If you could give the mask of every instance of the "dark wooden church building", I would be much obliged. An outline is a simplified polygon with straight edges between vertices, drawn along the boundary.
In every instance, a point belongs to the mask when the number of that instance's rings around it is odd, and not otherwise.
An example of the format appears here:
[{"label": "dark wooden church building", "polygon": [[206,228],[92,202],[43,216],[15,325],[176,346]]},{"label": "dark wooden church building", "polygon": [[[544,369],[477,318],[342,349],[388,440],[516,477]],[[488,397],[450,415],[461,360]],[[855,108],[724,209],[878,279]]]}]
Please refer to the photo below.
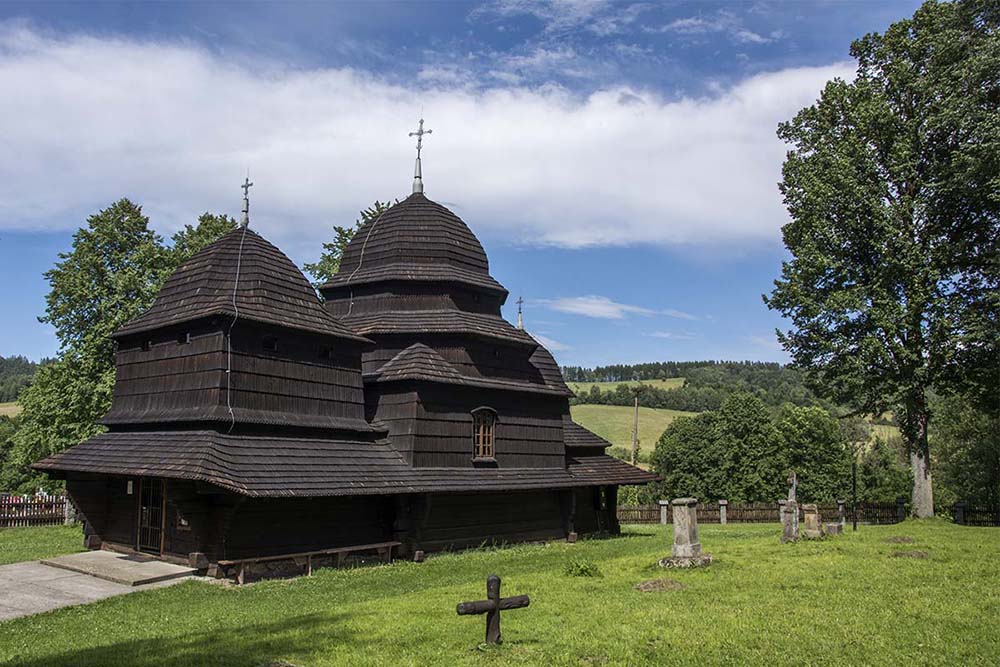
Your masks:
[{"label": "dark wooden church building", "polygon": [[102,421],[108,431],[34,466],[66,481],[67,491],[84,518],[88,547],[148,552],[169,560],[212,562],[392,542],[404,553],[517,541],[559,539],[576,533],[615,532],[617,486],[650,482],[655,477],[603,453],[608,443],[570,420],[569,391],[551,354],[526,332],[502,319],[500,309],[509,293],[490,275],[487,257],[475,235],[454,213],[424,196],[418,161],[413,194],[361,228],[345,251],[338,274],[321,288],[323,302],[293,262],[245,223],[191,258],[167,280],[151,308],[117,332],[117,374],[112,407]]}]

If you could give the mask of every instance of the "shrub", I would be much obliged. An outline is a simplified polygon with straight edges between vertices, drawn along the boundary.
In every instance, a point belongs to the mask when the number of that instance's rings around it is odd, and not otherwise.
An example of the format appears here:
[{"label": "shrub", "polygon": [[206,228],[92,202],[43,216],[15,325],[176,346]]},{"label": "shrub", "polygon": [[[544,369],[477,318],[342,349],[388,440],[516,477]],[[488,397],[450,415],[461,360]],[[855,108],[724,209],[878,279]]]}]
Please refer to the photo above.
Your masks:
[{"label": "shrub", "polygon": [[574,559],[568,562],[564,571],[567,576],[582,577],[599,577],[603,576],[597,564],[591,561],[579,559]]}]

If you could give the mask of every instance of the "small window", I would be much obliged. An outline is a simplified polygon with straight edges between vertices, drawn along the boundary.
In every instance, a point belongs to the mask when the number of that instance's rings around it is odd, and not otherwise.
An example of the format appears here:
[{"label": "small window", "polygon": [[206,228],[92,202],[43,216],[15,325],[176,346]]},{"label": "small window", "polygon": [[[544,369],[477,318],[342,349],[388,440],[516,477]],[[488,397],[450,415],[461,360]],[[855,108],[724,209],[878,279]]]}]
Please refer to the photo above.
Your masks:
[{"label": "small window", "polygon": [[495,437],[496,414],[492,409],[486,408],[479,408],[473,412],[473,427],[474,459],[492,459],[496,456],[494,447]]},{"label": "small window", "polygon": [[494,357],[499,360],[503,358],[503,353],[501,349],[497,348],[495,349],[494,350]]},{"label": "small window", "polygon": [[262,347],[265,352],[277,352],[278,348],[278,341],[277,337],[273,336],[265,336],[262,340]]},{"label": "small window", "polygon": [[150,340],[144,340],[141,346],[142,351],[146,351],[147,352],[151,350],[152,345],[152,341]]},{"label": "small window", "polygon": [[319,358],[324,360],[331,361],[334,359],[334,354],[332,348],[328,346],[322,346],[319,350]]},{"label": "small window", "polygon": [[191,530],[189,522],[180,512],[176,512],[176,530],[181,531],[189,531]]},{"label": "small window", "polygon": [[191,343],[192,337],[190,332],[186,332],[178,335],[177,343],[182,345]]}]

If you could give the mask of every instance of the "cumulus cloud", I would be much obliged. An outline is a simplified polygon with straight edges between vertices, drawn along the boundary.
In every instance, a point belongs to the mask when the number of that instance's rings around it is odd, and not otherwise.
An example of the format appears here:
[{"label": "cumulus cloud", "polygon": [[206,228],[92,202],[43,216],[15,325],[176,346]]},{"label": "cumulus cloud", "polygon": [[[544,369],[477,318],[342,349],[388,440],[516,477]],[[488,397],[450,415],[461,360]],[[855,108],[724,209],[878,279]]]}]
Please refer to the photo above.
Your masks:
[{"label": "cumulus cloud", "polygon": [[776,188],[785,147],[775,138],[775,125],[814,100],[828,78],[851,75],[849,65],[792,69],[758,75],[708,98],[669,100],[647,90],[613,86],[582,97],[556,86],[522,87],[510,82],[492,88],[464,86],[460,71],[426,70],[424,80],[398,86],[356,69],[290,69],[271,61],[237,64],[191,45],[81,36],[52,37],[14,24],[0,24],[0,112],[6,132],[0,154],[0,228],[50,229],[75,227],[91,212],[124,195],[138,200],[162,231],[171,231],[206,210],[239,212],[239,185],[248,166],[253,180],[252,224],[293,253],[328,237],[330,224],[347,224],[371,201],[408,195],[414,150],[409,136],[422,107],[433,134],[424,145],[424,174],[428,196],[449,203],[474,229],[511,242],[578,247],[593,245],[723,243],[775,240],[786,216]]}]

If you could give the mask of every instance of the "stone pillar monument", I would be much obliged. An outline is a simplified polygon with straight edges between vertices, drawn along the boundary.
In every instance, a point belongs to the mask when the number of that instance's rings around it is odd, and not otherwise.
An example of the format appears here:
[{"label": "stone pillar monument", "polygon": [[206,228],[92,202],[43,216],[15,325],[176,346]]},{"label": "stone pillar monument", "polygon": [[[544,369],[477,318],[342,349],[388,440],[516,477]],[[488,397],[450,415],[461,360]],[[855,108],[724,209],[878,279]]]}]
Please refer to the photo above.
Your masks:
[{"label": "stone pillar monument", "polygon": [[804,524],[803,536],[807,539],[818,539],[824,537],[824,531],[820,519],[820,515],[816,504],[809,503],[803,505],[804,519]]},{"label": "stone pillar monument", "polygon": [[719,500],[718,503],[719,504],[720,522],[721,525],[727,525],[727,516],[728,500]]},{"label": "stone pillar monument", "polygon": [[697,498],[679,498],[673,500],[671,504],[673,512],[673,541],[671,557],[662,559],[658,563],[663,567],[697,567],[707,565],[712,562],[712,556],[708,554],[703,554],[698,536],[697,517]]},{"label": "stone pillar monument", "polygon": [[782,533],[781,542],[784,543],[797,540],[799,536],[798,513],[798,504],[796,498],[797,477],[794,471],[790,475],[788,481],[790,485],[788,499],[781,506],[780,514],[782,527]]}]

